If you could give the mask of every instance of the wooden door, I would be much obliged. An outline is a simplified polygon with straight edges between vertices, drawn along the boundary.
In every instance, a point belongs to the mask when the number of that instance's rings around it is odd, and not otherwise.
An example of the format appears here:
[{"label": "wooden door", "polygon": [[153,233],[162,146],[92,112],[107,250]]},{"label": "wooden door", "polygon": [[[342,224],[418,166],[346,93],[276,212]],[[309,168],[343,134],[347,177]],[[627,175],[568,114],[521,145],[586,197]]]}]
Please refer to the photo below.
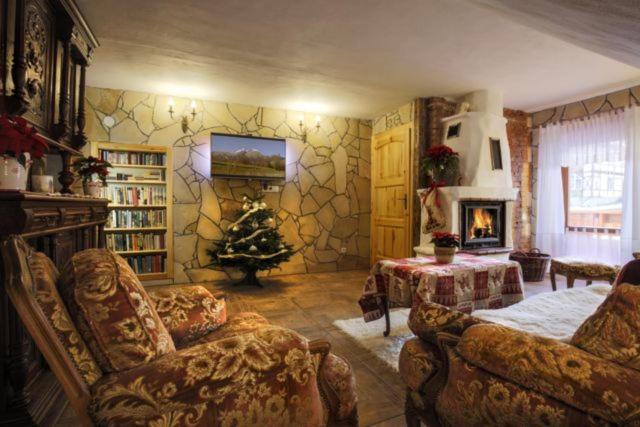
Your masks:
[{"label": "wooden door", "polygon": [[412,253],[411,246],[412,217],[411,160],[412,124],[406,124],[372,136],[372,204],[371,259],[372,265],[380,259],[410,257]]}]

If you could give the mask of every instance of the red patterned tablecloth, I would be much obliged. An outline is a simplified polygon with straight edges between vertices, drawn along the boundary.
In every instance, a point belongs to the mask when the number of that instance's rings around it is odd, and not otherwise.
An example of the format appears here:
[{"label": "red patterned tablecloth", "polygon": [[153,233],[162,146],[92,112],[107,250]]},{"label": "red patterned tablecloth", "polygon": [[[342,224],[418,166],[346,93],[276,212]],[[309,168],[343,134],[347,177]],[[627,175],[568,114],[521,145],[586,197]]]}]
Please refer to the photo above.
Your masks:
[{"label": "red patterned tablecloth", "polygon": [[411,258],[379,261],[373,267],[364,287],[359,303],[362,309],[365,321],[372,321],[384,317],[387,301],[390,307],[411,307],[416,300],[433,302],[468,313],[476,309],[490,309],[506,307],[524,299],[522,274],[520,265],[516,261],[500,260],[466,254],[457,254],[452,264],[437,264],[434,257]]}]

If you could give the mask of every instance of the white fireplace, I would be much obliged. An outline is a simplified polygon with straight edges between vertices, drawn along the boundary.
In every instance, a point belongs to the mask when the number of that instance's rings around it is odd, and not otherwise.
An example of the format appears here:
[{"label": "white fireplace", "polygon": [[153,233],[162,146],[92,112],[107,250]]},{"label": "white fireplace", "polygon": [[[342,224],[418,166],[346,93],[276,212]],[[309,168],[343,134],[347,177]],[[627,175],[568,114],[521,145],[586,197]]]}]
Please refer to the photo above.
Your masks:
[{"label": "white fireplace", "polygon": [[[461,102],[468,104],[468,111],[443,119],[444,129],[443,144],[460,153],[460,186],[438,188],[441,209],[445,218],[446,225],[436,231],[446,231],[460,234],[464,250],[481,255],[486,254],[492,255],[509,252],[513,247],[513,207],[519,190],[512,186],[511,159],[506,129],[507,119],[503,117],[502,93],[495,91],[482,90],[470,93]],[[422,209],[420,246],[413,248],[418,256],[434,254],[431,242],[431,233],[425,233],[423,229],[427,214],[424,205]],[[427,190],[418,190],[419,195]]]}]

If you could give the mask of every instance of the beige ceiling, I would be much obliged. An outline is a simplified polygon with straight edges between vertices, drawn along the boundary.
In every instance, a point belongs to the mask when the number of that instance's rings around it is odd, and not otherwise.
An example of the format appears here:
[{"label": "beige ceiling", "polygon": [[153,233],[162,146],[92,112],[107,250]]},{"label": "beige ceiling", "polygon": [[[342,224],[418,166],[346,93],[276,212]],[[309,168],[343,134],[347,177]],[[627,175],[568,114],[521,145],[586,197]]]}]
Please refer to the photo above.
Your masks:
[{"label": "beige ceiling", "polygon": [[101,42],[88,75],[88,84],[100,87],[119,88],[357,117],[369,118],[394,108],[417,96],[456,96],[475,89],[494,88],[503,90],[507,107],[530,110],[583,96],[594,95],[640,81],[640,69],[624,64],[522,25],[492,9],[462,0],[198,0],[77,0]]}]

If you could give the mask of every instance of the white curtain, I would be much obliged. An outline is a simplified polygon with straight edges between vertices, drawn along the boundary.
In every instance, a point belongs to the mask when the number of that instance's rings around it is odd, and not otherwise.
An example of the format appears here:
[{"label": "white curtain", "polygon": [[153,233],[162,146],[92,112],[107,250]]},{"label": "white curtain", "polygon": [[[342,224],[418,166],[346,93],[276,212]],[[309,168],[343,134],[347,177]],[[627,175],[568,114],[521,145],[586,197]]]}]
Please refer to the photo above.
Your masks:
[{"label": "white curtain", "polygon": [[640,107],[635,106],[625,111],[626,150],[625,173],[623,195],[623,208],[621,238],[621,259],[625,260],[631,257],[632,252],[640,251]]},{"label": "white curtain", "polygon": [[[554,256],[579,256],[586,259],[596,259],[608,262],[618,262],[621,253],[619,236],[597,236],[581,233],[566,233],[561,171],[561,167],[574,167],[592,163],[624,160],[629,155],[625,151],[626,144],[625,123],[629,122],[625,114],[612,111],[582,120],[574,120],[548,126],[540,130],[538,156],[538,182],[536,206],[537,210],[536,223],[536,247]],[[640,237],[640,226],[637,233]]]}]

